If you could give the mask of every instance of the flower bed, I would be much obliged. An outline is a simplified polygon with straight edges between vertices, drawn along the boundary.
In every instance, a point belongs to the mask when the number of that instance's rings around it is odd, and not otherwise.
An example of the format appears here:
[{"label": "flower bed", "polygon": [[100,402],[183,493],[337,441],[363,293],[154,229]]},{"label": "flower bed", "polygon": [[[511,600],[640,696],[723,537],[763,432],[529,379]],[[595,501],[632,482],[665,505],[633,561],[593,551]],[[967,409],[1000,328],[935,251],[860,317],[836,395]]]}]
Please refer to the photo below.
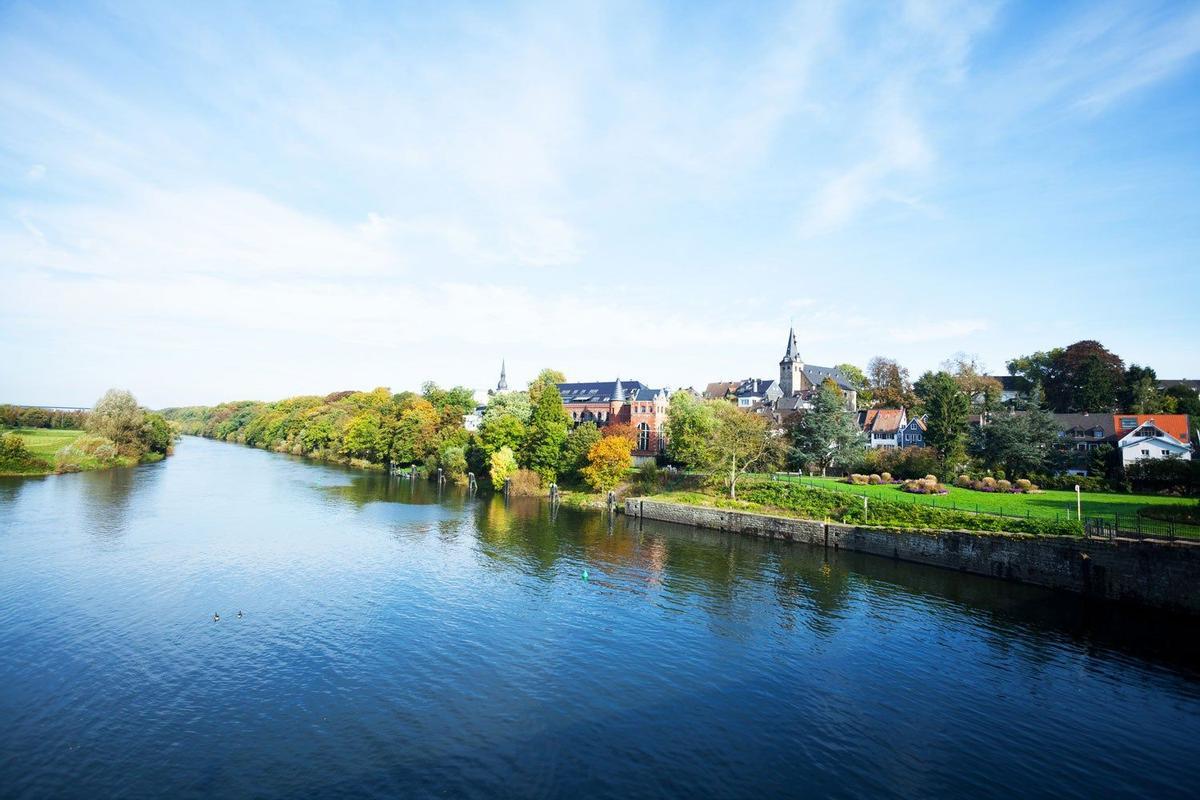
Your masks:
[{"label": "flower bed", "polygon": [[954,485],[959,488],[992,493],[1037,493],[1041,491],[1039,487],[1026,479],[1019,479],[1015,483],[1004,479],[998,479],[988,476],[975,481],[967,475],[960,475],[955,481]]}]

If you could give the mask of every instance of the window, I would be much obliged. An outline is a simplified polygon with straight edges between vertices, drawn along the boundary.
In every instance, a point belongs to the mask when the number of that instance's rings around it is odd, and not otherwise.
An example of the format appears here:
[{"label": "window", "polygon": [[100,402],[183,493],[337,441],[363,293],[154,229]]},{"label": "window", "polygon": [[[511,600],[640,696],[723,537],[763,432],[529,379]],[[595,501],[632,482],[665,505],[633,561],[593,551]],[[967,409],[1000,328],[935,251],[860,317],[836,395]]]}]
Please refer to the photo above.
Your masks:
[{"label": "window", "polygon": [[1122,417],[1120,421],[1121,430],[1133,430],[1137,425],[1136,418],[1130,417]]},{"label": "window", "polygon": [[644,422],[638,424],[637,428],[638,434],[638,450],[645,451],[649,449],[650,430],[648,425]]},{"label": "window", "polygon": [[1171,454],[1170,453],[1167,449],[1162,449],[1161,452],[1163,457],[1167,457]]},{"label": "window", "polygon": [[1142,449],[1141,451],[1141,455],[1149,457],[1150,453],[1149,449]]},{"label": "window", "polygon": [[1098,439],[1103,437],[1103,431],[1098,428],[1092,431],[1093,437]]}]

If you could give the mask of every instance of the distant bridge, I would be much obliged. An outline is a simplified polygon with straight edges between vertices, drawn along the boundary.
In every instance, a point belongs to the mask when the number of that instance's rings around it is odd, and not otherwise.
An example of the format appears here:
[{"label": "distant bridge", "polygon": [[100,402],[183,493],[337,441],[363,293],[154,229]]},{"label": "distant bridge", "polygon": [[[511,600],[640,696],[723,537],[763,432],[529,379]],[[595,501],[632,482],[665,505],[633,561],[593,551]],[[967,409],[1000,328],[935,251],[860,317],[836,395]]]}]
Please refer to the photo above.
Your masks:
[{"label": "distant bridge", "polygon": [[81,407],[54,405],[30,405],[6,403],[0,403],[0,405],[4,405],[21,409],[38,409],[50,411],[62,411],[66,412],[87,411],[91,411],[91,407]]}]

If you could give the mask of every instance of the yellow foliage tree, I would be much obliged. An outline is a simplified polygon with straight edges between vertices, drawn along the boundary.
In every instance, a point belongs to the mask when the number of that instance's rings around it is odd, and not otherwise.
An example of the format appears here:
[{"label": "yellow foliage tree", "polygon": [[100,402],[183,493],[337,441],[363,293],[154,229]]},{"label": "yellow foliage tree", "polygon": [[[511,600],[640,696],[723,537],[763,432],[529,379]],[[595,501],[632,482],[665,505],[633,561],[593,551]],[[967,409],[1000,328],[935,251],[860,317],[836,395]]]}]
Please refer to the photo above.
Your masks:
[{"label": "yellow foliage tree", "polygon": [[597,491],[605,491],[613,489],[633,464],[632,454],[633,442],[623,436],[605,436],[593,445],[588,452],[588,464],[581,471],[586,482]]}]

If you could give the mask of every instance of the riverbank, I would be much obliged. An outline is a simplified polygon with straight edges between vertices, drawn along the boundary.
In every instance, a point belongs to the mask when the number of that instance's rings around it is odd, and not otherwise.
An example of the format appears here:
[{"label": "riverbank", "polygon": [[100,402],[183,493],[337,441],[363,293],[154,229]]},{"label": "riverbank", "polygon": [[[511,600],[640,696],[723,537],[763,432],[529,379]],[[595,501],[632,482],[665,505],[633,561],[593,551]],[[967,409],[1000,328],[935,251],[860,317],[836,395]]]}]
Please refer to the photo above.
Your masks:
[{"label": "riverbank", "polygon": [[642,498],[626,499],[623,512],[630,517],[677,523],[747,535],[796,542],[829,549],[859,552],[1108,599],[1200,615],[1200,543],[1187,541],[1163,542],[1119,539],[1100,540],[1069,536],[1040,536],[1023,533],[901,528],[839,523]]},{"label": "riverbank", "polygon": [[89,436],[84,430],[58,429],[22,428],[0,430],[0,438],[7,438],[0,447],[0,477],[40,477],[48,475],[110,469],[160,461],[165,457],[163,453],[147,452],[140,458],[120,454],[112,443],[101,437]]}]

